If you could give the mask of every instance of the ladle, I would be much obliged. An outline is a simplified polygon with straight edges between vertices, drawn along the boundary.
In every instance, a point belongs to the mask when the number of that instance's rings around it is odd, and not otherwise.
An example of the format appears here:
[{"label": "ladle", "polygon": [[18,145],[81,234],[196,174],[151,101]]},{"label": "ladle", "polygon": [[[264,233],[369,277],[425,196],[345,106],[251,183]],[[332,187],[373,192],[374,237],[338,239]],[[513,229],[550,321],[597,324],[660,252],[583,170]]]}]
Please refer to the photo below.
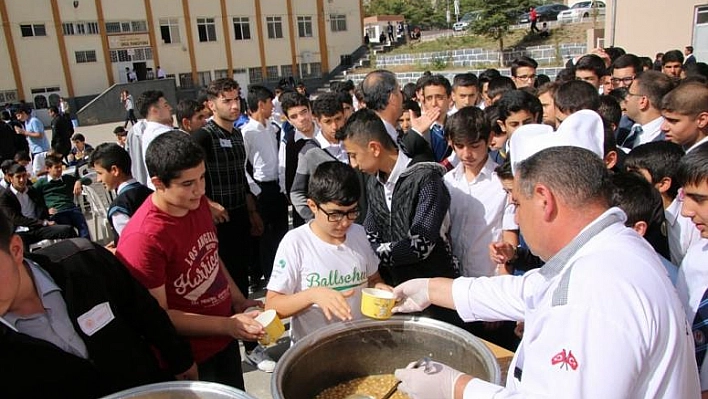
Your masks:
[{"label": "ladle", "polygon": [[[423,357],[414,363],[413,368],[418,368],[422,366],[426,368],[426,372],[431,360],[429,357]],[[399,384],[400,386],[401,381],[397,381],[384,395],[381,399],[388,399],[397,391]],[[377,399],[370,395],[358,394],[353,394],[348,396],[344,399]]]}]

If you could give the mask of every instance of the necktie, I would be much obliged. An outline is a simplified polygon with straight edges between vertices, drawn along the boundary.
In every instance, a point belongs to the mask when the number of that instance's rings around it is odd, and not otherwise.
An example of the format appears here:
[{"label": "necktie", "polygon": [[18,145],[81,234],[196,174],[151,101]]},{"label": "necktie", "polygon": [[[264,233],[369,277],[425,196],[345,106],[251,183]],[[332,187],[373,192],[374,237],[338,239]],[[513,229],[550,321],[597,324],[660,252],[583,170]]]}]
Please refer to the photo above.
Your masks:
[{"label": "necktie", "polygon": [[436,123],[430,127],[431,135],[431,145],[435,158],[436,162],[440,162],[445,157],[447,150],[448,145],[444,137],[443,127]]},{"label": "necktie", "polygon": [[708,346],[707,337],[708,339],[708,290],[706,290],[699,304],[693,323],[692,328],[695,344],[695,353],[698,366],[700,372]]},{"label": "necktie", "polygon": [[629,133],[625,139],[622,143],[621,146],[632,150],[634,146],[637,139],[643,132],[641,125],[637,124],[631,128]]}]

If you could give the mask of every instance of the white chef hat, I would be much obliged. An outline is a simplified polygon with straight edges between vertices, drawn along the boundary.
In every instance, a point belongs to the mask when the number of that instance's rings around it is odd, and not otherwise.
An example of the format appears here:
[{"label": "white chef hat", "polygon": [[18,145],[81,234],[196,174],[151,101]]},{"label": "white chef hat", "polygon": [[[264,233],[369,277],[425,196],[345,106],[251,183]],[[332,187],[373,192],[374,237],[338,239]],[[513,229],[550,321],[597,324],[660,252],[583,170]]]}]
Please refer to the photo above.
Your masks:
[{"label": "white chef hat", "polygon": [[555,133],[549,125],[533,124],[521,126],[514,132],[510,142],[510,151],[512,171],[515,173],[516,166],[522,161],[547,148],[561,146],[573,146],[588,149],[603,159],[604,153],[604,129],[601,117],[596,112],[589,110],[582,110],[568,116],[560,125]]}]

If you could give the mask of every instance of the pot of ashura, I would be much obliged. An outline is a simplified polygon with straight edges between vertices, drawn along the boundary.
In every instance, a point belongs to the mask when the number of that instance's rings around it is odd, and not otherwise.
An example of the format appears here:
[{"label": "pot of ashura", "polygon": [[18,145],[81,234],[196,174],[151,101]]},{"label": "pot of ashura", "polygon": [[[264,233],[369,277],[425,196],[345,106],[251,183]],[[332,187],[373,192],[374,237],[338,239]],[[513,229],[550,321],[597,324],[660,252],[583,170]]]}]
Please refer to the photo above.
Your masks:
[{"label": "pot of ashura", "polygon": [[[336,323],[308,335],[288,349],[278,362],[271,380],[271,393],[274,399],[343,399],[358,394],[379,398],[395,384],[394,370],[422,358],[427,358],[444,363],[456,369],[492,383],[499,384],[501,379],[500,368],[493,354],[481,340],[464,330],[447,323],[423,317],[411,316],[394,316],[387,320],[364,319],[350,322]],[[392,398],[406,398],[399,391]]]}]

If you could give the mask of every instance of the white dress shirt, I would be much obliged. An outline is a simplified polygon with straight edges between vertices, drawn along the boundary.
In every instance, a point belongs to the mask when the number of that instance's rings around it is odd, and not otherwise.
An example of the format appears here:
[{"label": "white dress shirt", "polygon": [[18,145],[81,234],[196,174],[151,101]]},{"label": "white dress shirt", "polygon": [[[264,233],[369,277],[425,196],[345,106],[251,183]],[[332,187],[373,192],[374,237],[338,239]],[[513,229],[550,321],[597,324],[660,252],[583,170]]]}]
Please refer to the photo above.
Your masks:
[{"label": "white dress shirt", "polygon": [[667,229],[667,235],[671,261],[675,265],[680,265],[689,247],[700,239],[700,233],[691,220],[681,215],[682,202],[675,198],[670,205],[665,210],[665,217]]},{"label": "white dress shirt", "polygon": [[341,142],[334,144],[329,142],[320,131],[315,138],[318,143],[322,149],[326,151],[335,158],[341,162],[348,164],[349,162],[349,158],[347,153],[343,147],[342,148]]},{"label": "white dress shirt", "polygon": [[[679,269],[676,286],[677,290],[685,309],[687,319],[692,325],[703,296],[708,286],[708,269],[706,265],[708,258],[708,239],[700,239],[691,246],[688,250]],[[708,390],[708,363],[706,363],[704,357],[704,362],[700,374],[701,390]]]},{"label": "white dress shirt", "polygon": [[485,164],[473,181],[468,181],[465,175],[465,166],[461,163],[443,177],[451,198],[450,208],[452,248],[462,267],[462,275],[468,277],[495,276],[496,264],[490,260],[488,245],[501,239],[502,221],[507,197],[500,180],[494,171],[497,165],[489,156]]},{"label": "white dress shirt", "polygon": [[[141,141],[143,161],[144,162],[147,149],[149,145],[156,137],[173,129],[173,127],[168,125],[152,121],[147,121],[142,136]],[[154,191],[155,187],[152,182],[148,173],[147,180],[145,184]]]},{"label": "white dress shirt", "polygon": [[380,176],[380,171],[377,175],[377,181],[383,186],[386,203],[389,210],[391,212],[392,195],[397,181],[401,175],[406,169],[411,160],[401,151],[399,151],[397,160],[391,173],[387,176],[387,180],[383,181]]},{"label": "white dress shirt", "polygon": [[642,131],[635,140],[634,147],[650,142],[659,141],[664,140],[665,135],[661,129],[661,125],[665,122],[663,117],[659,117],[644,125],[641,125]]},{"label": "white dress shirt", "polygon": [[250,118],[248,122],[240,128],[243,135],[245,148],[247,159],[253,167],[253,179],[258,182],[278,182],[281,187],[281,191],[285,192],[284,187],[285,183],[284,168],[279,168],[279,150],[275,126],[267,120],[265,125],[254,119]]},{"label": "white dress shirt", "polygon": [[15,195],[20,203],[21,207],[21,212],[24,217],[35,219],[39,217],[36,214],[36,207],[34,202],[30,198],[28,194],[28,188],[23,193],[16,190],[14,186],[10,185],[10,189]]},{"label": "white dress shirt", "polygon": [[[583,230],[595,230],[599,225],[608,224],[602,231],[590,233],[590,239],[565,261],[550,259],[542,268],[533,270],[522,276],[506,276],[471,278],[461,277],[454,281],[452,291],[455,307],[464,321],[484,321],[507,320],[525,321],[524,337],[511,363],[505,386],[496,385],[479,379],[472,379],[465,388],[463,398],[610,398],[698,398],[700,394],[691,328],[679,299],[657,254],[649,244],[633,230],[624,226],[626,215],[617,208],[611,208]],[[514,377],[516,368],[521,371],[521,380]],[[557,256],[571,249],[571,242]]]}]

